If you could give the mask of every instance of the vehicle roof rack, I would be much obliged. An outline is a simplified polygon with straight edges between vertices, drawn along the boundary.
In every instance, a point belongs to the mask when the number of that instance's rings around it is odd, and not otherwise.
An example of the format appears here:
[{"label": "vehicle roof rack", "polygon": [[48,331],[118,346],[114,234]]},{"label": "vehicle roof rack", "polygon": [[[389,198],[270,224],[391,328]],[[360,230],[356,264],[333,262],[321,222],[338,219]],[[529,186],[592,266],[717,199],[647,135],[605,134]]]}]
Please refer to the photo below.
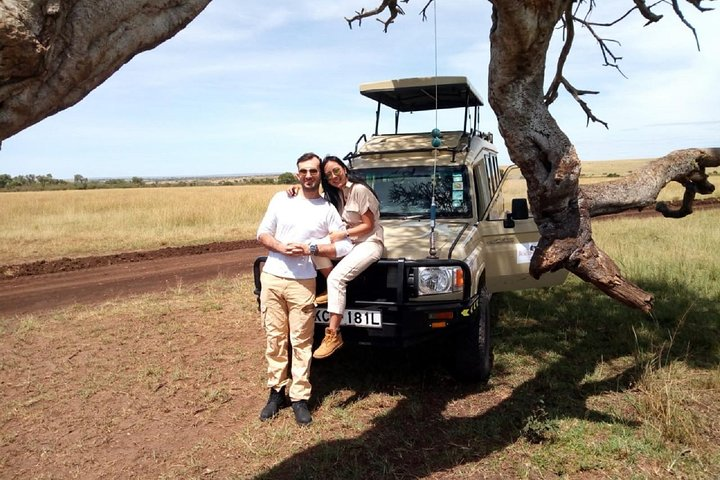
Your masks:
[{"label": "vehicle roof rack", "polygon": [[[464,108],[484,105],[483,100],[464,76],[439,76],[437,77],[421,77],[390,80],[360,84],[360,94],[401,112],[412,112],[432,110],[436,109]],[[435,95],[437,91],[437,103]]]}]

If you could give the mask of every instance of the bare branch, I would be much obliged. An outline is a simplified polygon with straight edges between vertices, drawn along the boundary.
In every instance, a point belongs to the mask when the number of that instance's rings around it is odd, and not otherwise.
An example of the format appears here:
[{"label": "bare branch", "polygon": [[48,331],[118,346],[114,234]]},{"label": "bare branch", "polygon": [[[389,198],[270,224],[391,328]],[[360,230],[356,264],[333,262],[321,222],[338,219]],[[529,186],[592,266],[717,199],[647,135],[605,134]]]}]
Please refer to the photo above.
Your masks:
[{"label": "bare branch", "polygon": [[[697,46],[699,52],[700,50],[700,46],[698,37],[695,28],[685,19],[684,15],[680,9],[677,0],[672,0],[672,5],[675,12],[677,16],[682,22],[684,24],[691,30],[696,41]],[[697,6],[699,7],[699,2]]]},{"label": "bare branch", "polygon": [[[616,69],[623,77],[627,78],[619,67],[618,62],[623,57],[616,56],[607,44],[610,42],[620,45],[620,42],[612,39],[606,39],[602,38],[596,33],[592,23],[577,17],[573,17],[574,20],[586,27],[591,34],[597,41],[601,51],[601,53],[605,61],[605,66],[610,66]],[[610,57],[613,60],[609,60]]]},{"label": "bare branch", "polygon": [[591,121],[599,123],[608,128],[608,124],[595,116],[592,112],[587,103],[580,98],[581,95],[590,94],[597,94],[600,92],[594,91],[582,90],[578,90],[572,85],[563,76],[560,80],[561,83],[572,96],[581,107],[585,113],[587,117],[587,125]]},{"label": "bare branch", "polygon": [[660,21],[663,17],[663,15],[658,15],[654,13],[644,0],[634,0],[635,5],[640,12],[648,21],[645,25],[656,22]]},{"label": "bare branch", "polygon": [[605,294],[629,307],[638,309],[646,313],[651,313],[653,306],[654,296],[639,287],[624,277],[615,263],[605,252],[598,248],[594,241],[590,241],[572,255],[570,259],[575,265],[569,269],[581,279],[594,285]]},{"label": "bare branch", "polygon": [[[589,9],[584,18],[583,21],[590,25],[601,27],[610,27],[620,22],[630,15],[634,11],[635,11],[637,7],[633,7],[621,16],[613,21],[604,23],[594,22],[589,20],[589,14],[592,9]],[[660,0],[648,8],[652,8],[659,3],[663,3],[665,0]],[[662,16],[658,17],[662,19]]]},{"label": "bare branch", "polygon": [[705,7],[702,6],[702,4],[703,0],[685,0],[689,3],[696,7],[695,8],[701,12],[704,12],[713,10],[713,8]]},{"label": "bare branch", "polygon": [[564,20],[564,25],[566,33],[566,38],[559,56],[555,74],[551,83],[545,95],[544,100],[545,104],[549,106],[554,102],[558,95],[558,90],[563,77],[563,71],[569,54],[571,50],[575,35],[574,24],[572,14],[571,5],[568,5],[563,16]]},{"label": "bare branch", "polygon": [[611,258],[597,246],[592,237],[592,233],[589,217],[587,197],[581,193],[575,206],[578,223],[573,230],[577,235],[573,237],[555,238],[541,237],[531,261],[530,272],[535,278],[539,278],[543,273],[563,268],[573,273],[583,280],[592,284],[608,296],[632,308],[638,309],[646,313],[651,312],[654,299],[653,295],[645,291],[625,278]]},{"label": "bare branch", "polygon": [[387,33],[389,25],[393,23],[395,19],[398,15],[404,15],[405,13],[402,8],[398,5],[398,1],[408,4],[409,0],[383,0],[381,4],[377,8],[370,10],[361,9],[358,13],[356,10],[356,15],[350,18],[344,17],[351,29],[353,22],[357,21],[360,27],[363,18],[373,17],[378,15],[387,9],[390,13],[390,15],[386,21],[378,19],[377,20],[384,25],[384,32]]},{"label": "bare branch", "polygon": [[422,21],[426,21],[427,19],[427,11],[428,7],[432,4],[434,0],[428,0],[427,4],[425,5],[421,11],[422,19]]}]

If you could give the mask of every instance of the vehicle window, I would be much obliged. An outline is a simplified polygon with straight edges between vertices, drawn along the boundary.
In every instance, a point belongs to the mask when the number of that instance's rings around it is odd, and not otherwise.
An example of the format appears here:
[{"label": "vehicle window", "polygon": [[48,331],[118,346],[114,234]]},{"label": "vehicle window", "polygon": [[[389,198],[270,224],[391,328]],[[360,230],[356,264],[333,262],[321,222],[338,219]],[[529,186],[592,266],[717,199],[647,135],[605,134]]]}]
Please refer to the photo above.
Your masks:
[{"label": "vehicle window", "polygon": [[[429,166],[414,167],[358,169],[351,172],[362,178],[374,189],[380,201],[381,216],[390,217],[416,216],[429,218],[431,201],[433,190],[432,181],[434,168]],[[438,166],[435,171],[436,179],[435,195],[437,218],[455,218],[472,216],[469,190],[470,186],[466,168],[462,166]]]}]

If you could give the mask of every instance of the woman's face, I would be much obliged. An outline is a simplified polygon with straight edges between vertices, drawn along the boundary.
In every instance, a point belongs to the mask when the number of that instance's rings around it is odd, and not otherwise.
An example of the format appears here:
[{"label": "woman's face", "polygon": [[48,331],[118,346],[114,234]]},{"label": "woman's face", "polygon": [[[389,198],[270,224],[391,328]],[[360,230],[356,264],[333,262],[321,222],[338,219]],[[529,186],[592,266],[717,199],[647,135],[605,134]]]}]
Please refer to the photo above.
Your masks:
[{"label": "woman's face", "polygon": [[347,176],[342,166],[336,162],[332,161],[328,161],[324,167],[324,173],[330,185],[336,188],[342,188],[347,182]]}]

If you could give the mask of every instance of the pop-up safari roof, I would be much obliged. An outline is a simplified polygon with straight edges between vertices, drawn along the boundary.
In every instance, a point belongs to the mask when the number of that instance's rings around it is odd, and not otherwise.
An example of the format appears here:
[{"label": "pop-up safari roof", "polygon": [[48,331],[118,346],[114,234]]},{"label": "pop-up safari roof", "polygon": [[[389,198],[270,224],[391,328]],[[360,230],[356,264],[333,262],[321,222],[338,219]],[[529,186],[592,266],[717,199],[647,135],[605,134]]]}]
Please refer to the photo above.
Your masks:
[{"label": "pop-up safari roof", "polygon": [[400,112],[413,112],[430,110],[481,106],[485,103],[469,82],[466,77],[459,76],[409,78],[360,84],[360,93],[383,104]]}]

